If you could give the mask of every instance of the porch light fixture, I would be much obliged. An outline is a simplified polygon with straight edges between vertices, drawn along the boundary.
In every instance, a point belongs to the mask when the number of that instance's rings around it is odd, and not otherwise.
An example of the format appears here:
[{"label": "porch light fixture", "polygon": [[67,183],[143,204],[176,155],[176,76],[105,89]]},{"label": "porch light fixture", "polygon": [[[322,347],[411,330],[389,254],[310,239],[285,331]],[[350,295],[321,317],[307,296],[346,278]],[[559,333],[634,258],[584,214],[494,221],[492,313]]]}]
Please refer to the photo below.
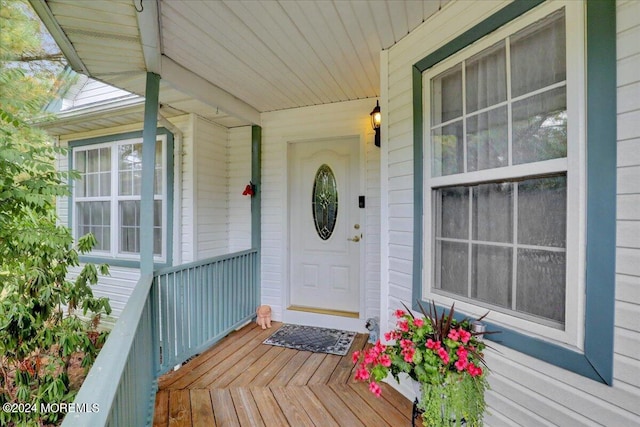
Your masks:
[{"label": "porch light fixture", "polygon": [[381,114],[381,110],[379,105],[379,101],[376,101],[376,105],[370,114],[371,118],[371,123],[372,127],[375,132],[375,138],[374,142],[377,147],[380,147],[380,136]]}]

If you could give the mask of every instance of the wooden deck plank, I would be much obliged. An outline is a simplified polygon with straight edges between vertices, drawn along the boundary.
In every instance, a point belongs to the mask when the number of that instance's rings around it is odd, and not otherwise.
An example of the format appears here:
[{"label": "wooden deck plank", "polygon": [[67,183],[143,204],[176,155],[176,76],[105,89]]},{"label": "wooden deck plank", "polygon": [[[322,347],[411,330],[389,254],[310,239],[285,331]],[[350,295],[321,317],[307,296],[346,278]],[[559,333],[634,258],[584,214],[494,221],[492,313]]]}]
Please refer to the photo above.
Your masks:
[{"label": "wooden deck plank", "polygon": [[[401,412],[382,397],[375,397],[368,389],[366,384],[362,383],[352,383],[348,386],[357,394],[360,395],[377,414],[389,424],[393,426],[397,426],[408,425],[411,421],[411,411],[404,413]],[[385,390],[385,393],[398,393],[394,390]]]},{"label": "wooden deck plank", "polygon": [[229,389],[211,389],[210,393],[214,416],[215,416],[216,424],[220,426],[224,426],[241,427]]},{"label": "wooden deck plank", "polygon": [[319,385],[310,386],[310,388],[322,403],[330,414],[336,419],[340,421],[340,425],[348,426],[351,427],[364,426],[364,425],[345,403],[340,399],[330,387]]},{"label": "wooden deck plank", "polygon": [[[388,402],[388,405],[395,408],[403,414],[407,414],[407,417],[411,417],[413,406],[413,402],[406,398],[401,394],[389,385],[385,383],[381,383],[382,392],[381,397]],[[421,424],[416,423],[417,426]]]},{"label": "wooden deck plank", "polygon": [[286,386],[289,382],[304,363],[312,353],[304,351],[297,351],[293,356],[288,362],[274,377],[270,382],[268,386],[272,387]]},{"label": "wooden deck plank", "polygon": [[265,345],[260,345],[256,351],[259,351],[260,357],[236,377],[232,382],[228,384],[228,388],[239,387],[244,387],[252,385],[252,382],[258,374],[264,370],[269,364],[271,364],[278,354],[283,350],[282,348]]},{"label": "wooden deck plank", "polygon": [[183,427],[192,426],[191,411],[191,405],[189,391],[185,389],[183,390],[171,390],[169,393],[169,419],[168,425],[171,427]]},{"label": "wooden deck plank", "polygon": [[335,355],[331,354],[327,354],[318,368],[308,381],[308,385],[327,384],[333,372],[340,361],[342,357]]},{"label": "wooden deck plank", "polygon": [[155,427],[164,427],[168,426],[169,412],[169,392],[166,390],[161,390],[156,394],[153,425]]},{"label": "wooden deck plank", "polygon": [[[363,397],[356,393],[354,393],[350,386],[345,384],[331,384],[330,387],[362,422],[367,426],[374,425],[385,425],[382,421],[386,421],[370,406],[369,401],[377,398],[372,394],[369,396]],[[386,423],[387,425],[394,426],[398,424],[392,424]]]},{"label": "wooden deck plank", "polygon": [[[159,379],[160,388],[155,401],[154,426],[240,426],[275,427],[316,425],[326,427],[374,425],[410,426],[412,403],[388,385],[382,383],[383,393],[380,399],[369,392],[365,384],[352,382],[352,357],[306,352],[261,344],[275,329],[262,330],[252,323],[237,333],[233,333],[180,369]],[[358,335],[350,351],[366,348],[366,335]]]},{"label": "wooden deck plank", "polygon": [[[226,337],[212,348],[211,353],[207,352],[203,353],[194,359],[185,366],[186,367],[193,363],[193,368],[185,370],[180,369],[171,375],[172,379],[160,382],[159,388],[181,389],[190,386],[194,388],[205,388],[198,384],[193,384],[212,369],[210,361],[215,360],[216,366],[220,361],[238,354],[244,354],[243,349],[249,349],[254,347],[258,341],[260,343],[270,335],[270,330],[264,331],[256,326],[252,326],[249,333],[238,337],[237,340],[232,334]],[[206,359],[205,362],[200,363],[200,358]]]},{"label": "wooden deck plank", "polygon": [[288,384],[290,386],[298,386],[307,385],[310,379],[315,373],[318,369],[322,362],[327,355],[323,353],[312,353],[305,362],[292,377]]},{"label": "wooden deck plank", "polygon": [[242,426],[264,427],[264,423],[253,396],[249,388],[243,387],[231,388],[230,391],[239,421]]},{"label": "wooden deck plank", "polygon": [[[249,324],[241,329],[233,332],[224,338],[218,343],[199,355],[189,362],[189,369],[179,369],[176,371],[171,371],[161,377],[158,384],[159,389],[168,388],[186,375],[195,375],[199,372],[207,369],[207,366],[200,367],[208,362],[215,357],[232,342],[236,342],[242,340],[246,340],[250,337],[259,334],[260,330],[255,324]],[[179,386],[172,388],[180,388]]]},{"label": "wooden deck plank", "polygon": [[194,426],[209,426],[216,427],[217,425],[215,420],[211,398],[209,390],[203,389],[190,389],[191,413]]},{"label": "wooden deck plank", "polygon": [[265,387],[252,387],[251,391],[266,427],[280,427],[287,426],[288,424],[287,420],[270,389]]},{"label": "wooden deck plank", "polygon": [[283,387],[269,387],[279,405],[288,421],[289,425],[294,426],[308,426],[313,427],[314,423],[304,409],[296,405],[290,404],[295,401],[293,389],[287,389]]},{"label": "wooden deck plank", "polygon": [[290,386],[286,388],[288,395],[292,397],[292,404],[302,407],[316,426],[329,427],[339,427],[340,425],[327,410],[322,403],[307,386],[295,387]]},{"label": "wooden deck plank", "polygon": [[252,387],[268,386],[273,379],[284,367],[288,362],[297,352],[296,350],[288,349],[285,348],[277,355],[273,362],[268,365],[256,376],[252,382]]},{"label": "wooden deck plank", "polygon": [[367,344],[367,335],[361,334],[357,334],[346,357],[342,357],[332,374],[328,382],[346,384],[352,379],[352,372],[355,366],[352,361],[352,356],[355,351],[361,351]]},{"label": "wooden deck plank", "polygon": [[[204,377],[200,380],[195,382],[205,388],[227,388],[228,385],[239,377],[243,375],[248,369],[253,367],[252,365],[257,364],[261,365],[260,360],[270,347],[264,345],[260,345],[255,347],[248,353],[227,369],[223,371],[210,382],[205,384]],[[266,356],[267,359],[272,359],[276,356]],[[283,349],[279,348],[277,349],[281,351]]]},{"label": "wooden deck plank", "polygon": [[183,388],[188,386],[194,388],[206,388],[223,373],[254,350],[255,346],[259,344],[270,335],[270,332],[265,332],[259,329],[260,333],[248,341],[240,340],[230,343],[228,347],[221,351],[216,359],[217,363],[213,365],[207,364],[208,369],[203,372],[196,367],[197,372],[196,376],[188,375],[174,383],[171,387],[176,387]]}]

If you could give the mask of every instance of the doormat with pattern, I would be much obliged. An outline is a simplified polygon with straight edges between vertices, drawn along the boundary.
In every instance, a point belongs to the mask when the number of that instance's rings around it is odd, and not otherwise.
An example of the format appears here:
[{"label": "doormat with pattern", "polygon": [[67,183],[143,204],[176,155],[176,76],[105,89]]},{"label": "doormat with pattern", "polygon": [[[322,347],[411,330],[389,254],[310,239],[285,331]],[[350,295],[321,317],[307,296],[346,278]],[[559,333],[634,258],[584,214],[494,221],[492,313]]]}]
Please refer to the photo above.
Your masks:
[{"label": "doormat with pattern", "polygon": [[284,324],[273,334],[263,342],[265,344],[312,352],[333,354],[342,356],[346,355],[354,339],[356,332],[352,332],[340,330],[289,324]]}]

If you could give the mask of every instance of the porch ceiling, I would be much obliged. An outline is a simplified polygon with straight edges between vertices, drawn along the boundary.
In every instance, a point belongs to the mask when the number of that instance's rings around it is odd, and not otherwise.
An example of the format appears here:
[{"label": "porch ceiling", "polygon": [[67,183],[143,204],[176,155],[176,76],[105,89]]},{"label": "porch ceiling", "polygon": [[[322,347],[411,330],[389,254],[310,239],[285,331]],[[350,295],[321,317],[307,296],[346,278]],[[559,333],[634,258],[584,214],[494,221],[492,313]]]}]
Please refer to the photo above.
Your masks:
[{"label": "porch ceiling", "polygon": [[150,0],[30,0],[76,70],[104,82],[137,94],[144,94],[146,70],[159,72],[163,80],[159,102],[186,112],[196,112],[228,127],[251,123],[262,112],[379,96],[379,52],[393,45],[435,12],[449,0],[326,0],[320,1],[194,0],[188,1]]}]

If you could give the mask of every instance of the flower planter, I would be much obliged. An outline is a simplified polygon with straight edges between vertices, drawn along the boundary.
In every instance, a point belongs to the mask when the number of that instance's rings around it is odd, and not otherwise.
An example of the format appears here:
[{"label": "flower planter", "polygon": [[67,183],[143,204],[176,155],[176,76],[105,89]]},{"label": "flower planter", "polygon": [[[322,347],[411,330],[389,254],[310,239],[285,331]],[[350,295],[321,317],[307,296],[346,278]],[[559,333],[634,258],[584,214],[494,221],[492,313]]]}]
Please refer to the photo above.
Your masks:
[{"label": "flower planter", "polygon": [[391,343],[385,345],[379,341],[369,350],[353,353],[353,361],[357,366],[354,379],[369,382],[369,390],[379,396],[382,391],[378,383],[390,373],[398,382],[400,373],[407,374],[418,387],[413,407],[412,420],[413,426],[418,416],[422,415],[424,426],[434,427],[467,426],[473,427],[482,425],[482,419],[485,408],[484,392],[488,387],[482,352],[485,346],[480,336],[487,333],[479,322],[482,318],[472,322],[468,318],[458,322],[453,317],[454,311],[453,305],[448,314],[438,314],[435,304],[431,304],[428,315],[422,306],[423,318],[414,317],[410,311],[396,310],[395,315],[398,319],[396,329],[385,334],[385,339]]}]

